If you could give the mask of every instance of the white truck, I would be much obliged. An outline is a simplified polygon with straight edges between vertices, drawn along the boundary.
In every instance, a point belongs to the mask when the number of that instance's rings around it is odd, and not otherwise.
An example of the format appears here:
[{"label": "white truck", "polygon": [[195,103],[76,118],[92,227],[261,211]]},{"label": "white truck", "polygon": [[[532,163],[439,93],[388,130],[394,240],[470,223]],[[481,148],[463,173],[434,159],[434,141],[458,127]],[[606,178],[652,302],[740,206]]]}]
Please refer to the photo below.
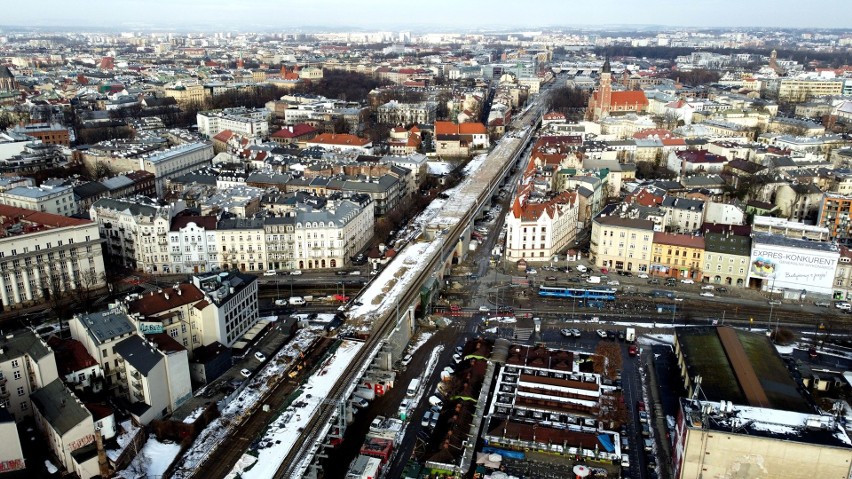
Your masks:
[{"label": "white truck", "polygon": [[636,333],[635,328],[626,328],[625,341],[629,343],[633,343],[635,341],[636,337]]},{"label": "white truck", "polygon": [[601,282],[601,277],[599,276],[589,276],[591,277],[587,278],[587,282],[593,284],[600,284]]}]

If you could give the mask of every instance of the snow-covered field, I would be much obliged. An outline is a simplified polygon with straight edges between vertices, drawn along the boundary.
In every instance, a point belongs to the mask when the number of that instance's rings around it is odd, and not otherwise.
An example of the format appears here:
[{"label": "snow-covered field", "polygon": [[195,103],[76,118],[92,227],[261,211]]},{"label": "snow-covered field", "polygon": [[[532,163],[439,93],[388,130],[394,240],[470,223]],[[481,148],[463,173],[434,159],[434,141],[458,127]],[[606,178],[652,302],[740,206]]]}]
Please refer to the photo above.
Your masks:
[{"label": "snow-covered field", "polygon": [[238,468],[243,471],[240,476],[244,479],[253,479],[272,478],[275,473],[312,417],[320,407],[338,380],[348,368],[356,354],[363,346],[362,342],[344,341],[334,353],[303,386],[302,393],[270,426],[261,439],[257,462],[251,468],[244,465],[249,459],[245,453],[231,474],[239,473]]},{"label": "snow-covered field", "polygon": [[128,467],[124,470],[119,472],[115,477],[121,477],[127,479],[135,479],[139,476],[140,472],[144,471],[143,477],[161,477],[166,470],[178,454],[180,449],[179,444],[171,443],[161,443],[151,436]]},{"label": "snow-covered field", "polygon": [[451,172],[456,166],[448,162],[442,161],[428,161],[427,164],[428,174],[435,175],[445,175]]},{"label": "snow-covered field", "polygon": [[298,359],[300,352],[308,349],[320,336],[323,332],[322,328],[306,328],[298,331],[293,339],[256,375],[239,395],[222,409],[222,415],[205,428],[186,452],[181,459],[181,464],[176,470],[172,477],[178,479],[191,476],[194,471],[223,440],[241,421],[242,414],[250,414],[258,404],[271,379],[280,380],[293,363]]},{"label": "snow-covered field", "polygon": [[125,420],[120,424],[122,432],[115,438],[120,449],[114,450],[107,450],[106,453],[109,459],[115,462],[130,442],[132,438],[136,435],[139,430],[130,420]]}]

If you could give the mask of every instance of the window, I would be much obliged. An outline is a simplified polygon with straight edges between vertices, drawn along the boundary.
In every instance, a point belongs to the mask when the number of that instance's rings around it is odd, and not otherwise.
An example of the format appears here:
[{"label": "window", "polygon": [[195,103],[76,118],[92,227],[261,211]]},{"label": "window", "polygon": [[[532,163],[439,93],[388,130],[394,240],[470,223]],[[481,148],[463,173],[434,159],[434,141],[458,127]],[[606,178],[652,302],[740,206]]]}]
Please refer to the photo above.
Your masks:
[{"label": "window", "polygon": [[24,396],[25,392],[25,388],[23,386],[19,386],[17,389],[17,394],[20,398],[20,396]]},{"label": "window", "polygon": [[21,379],[21,373],[19,370],[15,370],[13,373],[13,376],[15,380],[17,380]]},{"label": "window", "polygon": [[28,409],[28,405],[26,401],[25,401],[21,403],[21,411],[27,411]]},{"label": "window", "polygon": [[15,359],[16,360],[12,360],[12,366],[13,368],[17,368],[20,367],[19,360]]}]

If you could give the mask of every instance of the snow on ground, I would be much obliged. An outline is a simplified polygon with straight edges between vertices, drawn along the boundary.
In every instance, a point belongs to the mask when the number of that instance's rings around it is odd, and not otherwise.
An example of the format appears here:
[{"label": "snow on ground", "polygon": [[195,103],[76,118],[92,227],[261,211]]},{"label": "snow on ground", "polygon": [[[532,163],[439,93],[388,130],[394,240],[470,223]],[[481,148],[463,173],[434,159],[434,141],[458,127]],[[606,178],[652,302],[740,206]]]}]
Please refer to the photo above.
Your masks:
[{"label": "snow on ground", "polygon": [[652,346],[657,345],[670,345],[674,344],[674,335],[664,334],[643,334],[638,337],[637,341],[639,344]]},{"label": "snow on ground", "polygon": [[420,334],[420,335],[417,341],[409,347],[409,354],[413,354],[424,344],[433,336],[434,332],[424,332]]},{"label": "snow on ground", "polygon": [[205,461],[208,456],[241,421],[240,416],[245,413],[250,413],[257,404],[261,398],[261,393],[266,389],[270,379],[275,378],[279,380],[284,376],[284,372],[298,359],[300,352],[308,349],[319,337],[323,332],[322,328],[306,328],[298,331],[295,336],[273,359],[269,361],[263,369],[257,373],[244,390],[232,401],[227,404],[222,411],[222,415],[205,428],[186,452],[181,459],[181,464],[176,470],[172,477],[178,479],[191,476],[199,464]]},{"label": "snow on ground", "polygon": [[58,468],[49,460],[45,459],[44,463],[48,473],[50,474],[54,474],[58,472]]},{"label": "snow on ground", "polygon": [[186,417],[184,418],[183,423],[190,424],[194,423],[201,415],[204,411],[205,407],[199,407],[194,410]]},{"label": "snow on ground", "polygon": [[120,425],[122,431],[124,431],[115,438],[120,449],[114,450],[107,450],[106,453],[109,459],[113,461],[116,461],[139,430],[139,427],[135,426],[130,420],[125,420]]},{"label": "snow on ground", "polygon": [[361,293],[358,299],[362,306],[355,306],[349,310],[348,317],[362,320],[361,328],[369,330],[373,320],[380,317],[390,309],[398,304],[398,297],[408,291],[415,277],[424,269],[426,264],[443,244],[443,240],[410,244],[400,252],[394,260],[390,262],[374,281]]},{"label": "snow on ground", "polygon": [[308,321],[316,323],[326,323],[330,322],[334,320],[336,316],[332,313],[317,313],[314,318],[310,318],[311,314],[295,314],[291,316],[301,321]]},{"label": "snow on ground", "polygon": [[443,161],[428,161],[427,164],[428,174],[435,175],[445,175],[450,173],[456,166],[451,163]]},{"label": "snow on ground", "polygon": [[179,444],[171,443],[162,443],[158,441],[152,436],[147,441],[139,453],[133,460],[127,469],[121,471],[115,476],[127,479],[136,479],[137,473],[133,471],[145,470],[145,477],[162,477],[163,474],[178,454],[180,449]]},{"label": "snow on ground", "polygon": [[270,425],[260,441],[261,447],[258,452],[258,461],[254,466],[240,475],[244,479],[272,478],[286,456],[312,417],[318,410],[338,380],[349,367],[351,361],[362,347],[364,343],[353,341],[343,341],[333,356],[324,363],[302,388],[302,393],[293,403],[302,403],[301,407],[290,406]]},{"label": "snow on ground", "polygon": [[482,165],[487,157],[487,154],[480,154],[476,156],[469,162],[464,166],[463,173],[466,177],[470,177],[470,175],[478,170]]},{"label": "snow on ground", "polygon": [[241,478],[243,473],[248,469],[249,469],[257,462],[257,458],[251,455],[247,454],[243,454],[234,467],[225,477],[224,479],[232,479]]}]

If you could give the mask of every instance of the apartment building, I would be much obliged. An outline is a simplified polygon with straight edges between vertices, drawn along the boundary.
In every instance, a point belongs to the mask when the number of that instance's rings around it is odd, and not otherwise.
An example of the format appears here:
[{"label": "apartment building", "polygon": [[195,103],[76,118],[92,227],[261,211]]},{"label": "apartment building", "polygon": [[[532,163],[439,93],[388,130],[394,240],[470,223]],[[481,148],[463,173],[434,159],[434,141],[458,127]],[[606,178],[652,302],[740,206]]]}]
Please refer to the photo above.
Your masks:
[{"label": "apartment building", "polygon": [[756,233],[768,233],[787,237],[800,239],[804,238],[813,241],[821,242],[826,241],[830,238],[830,230],[828,227],[819,225],[809,225],[799,222],[791,221],[784,218],[780,218],[769,216],[762,216],[758,215],[753,218],[752,231]]},{"label": "apartment building", "polygon": [[267,138],[269,134],[269,128],[268,117],[270,113],[267,109],[232,108],[223,110],[198,112],[197,116],[198,132],[209,140],[223,131],[228,130],[238,135],[249,138]]},{"label": "apartment building", "polygon": [[820,204],[817,219],[816,226],[822,227],[828,229],[828,239],[847,245],[852,241],[852,210],[852,196],[832,193],[825,193]]},{"label": "apartment building", "polygon": [[202,344],[206,346],[217,342],[230,348],[258,322],[258,282],[256,277],[231,271],[222,273],[214,273],[192,276],[193,285],[203,293],[203,300],[196,304],[191,312],[193,326],[198,325],[198,330]]},{"label": "apartment building", "polygon": [[78,213],[77,206],[74,195],[74,189],[70,186],[45,186],[40,187],[30,186],[17,186],[0,192],[0,204],[65,216],[70,216]]},{"label": "apartment building", "polygon": [[26,468],[25,460],[22,449],[19,435],[15,420],[5,408],[0,408],[0,434],[4,439],[0,445],[0,470],[7,472],[18,471]]},{"label": "apartment building", "polygon": [[317,147],[321,147],[326,149],[344,152],[352,152],[367,155],[372,155],[372,141],[366,138],[362,138],[355,135],[347,134],[322,133],[306,141],[306,148]]},{"label": "apartment building", "polygon": [[590,259],[598,268],[605,267],[610,269],[637,272],[648,272],[650,269],[655,228],[655,222],[650,219],[637,208],[626,205],[613,204],[606,207],[592,220],[592,226],[590,252]]},{"label": "apartment building", "polygon": [[12,133],[27,135],[40,141],[45,144],[52,145],[70,146],[70,140],[69,129],[57,123],[36,123],[32,124],[17,126],[11,129]]},{"label": "apartment building", "polygon": [[744,287],[747,283],[749,261],[751,253],[751,237],[733,234],[728,232],[724,233],[717,233],[707,232],[704,237],[704,263],[703,280],[714,284]]},{"label": "apartment building", "polygon": [[377,108],[377,121],[382,124],[397,125],[401,125],[405,126],[413,124],[431,124],[435,122],[437,111],[438,102],[429,101],[414,103],[404,103],[393,100],[382,105]]},{"label": "apartment building", "polygon": [[[168,373],[164,356],[155,346],[138,335],[133,335],[115,344],[115,351],[118,357],[117,364],[119,384],[114,393],[129,401],[131,415],[139,424],[146,425],[153,420],[163,417],[173,410],[169,387]],[[189,379],[188,362],[186,362],[186,378]]]},{"label": "apartment building", "polygon": [[54,352],[32,331],[28,329],[21,329],[8,334],[0,339],[0,409],[5,408],[17,423],[32,415],[31,395],[36,391],[59,377]]},{"label": "apartment building", "polygon": [[665,212],[665,228],[671,231],[682,232],[692,232],[698,230],[704,221],[705,208],[706,204],[703,200],[698,200],[665,195],[658,206],[661,210]]},{"label": "apartment building", "polygon": [[511,211],[506,215],[507,234],[506,239],[506,258],[511,261],[523,259],[530,261],[549,261],[575,240],[579,216],[579,203],[576,192],[564,192],[550,199],[528,199],[525,195],[521,195],[514,200]]},{"label": "apartment building", "polygon": [[9,206],[0,205],[0,296],[4,308],[40,302],[56,294],[65,294],[72,291],[90,291],[103,287],[105,283],[105,272],[101,245],[102,241],[98,233],[97,224],[89,221]]},{"label": "apartment building", "polygon": [[178,216],[173,219],[168,236],[168,245],[171,264],[168,270],[174,273],[182,273],[186,272],[195,273],[207,272],[213,270],[218,264],[219,257],[216,240],[216,216]]},{"label": "apartment building", "polygon": [[684,234],[676,234],[656,232],[653,237],[653,251],[650,270],[650,274],[658,276],[671,277],[699,281],[703,278],[702,262],[704,254],[705,242],[703,237]]},{"label": "apartment building", "polygon": [[267,247],[264,232],[263,219],[227,218],[221,220],[217,223],[215,244],[218,250],[217,256],[220,268],[257,272],[265,270],[267,261]]},{"label": "apartment building", "polygon": [[778,87],[777,98],[779,102],[799,103],[808,101],[814,98],[828,96],[838,96],[842,94],[844,83],[844,79],[820,79],[798,78],[782,78]]},{"label": "apartment building", "polygon": [[115,346],[121,341],[137,333],[137,328],[124,311],[115,304],[108,310],[91,313],[74,315],[68,324],[71,337],[82,344],[86,350],[98,363],[102,367],[107,389],[114,389],[118,386],[119,380],[118,374],[119,358],[115,351]]},{"label": "apartment building", "polygon": [[173,264],[169,242],[172,217],[184,208],[182,202],[162,207],[151,202],[127,199],[101,199],[94,203],[90,209],[90,217],[97,226],[101,236],[105,239],[108,258],[111,263],[123,267],[154,274],[170,272]]},{"label": "apartment building", "polygon": [[174,98],[178,103],[185,104],[193,103],[202,104],[210,97],[209,91],[205,89],[203,85],[199,84],[191,84],[189,85],[177,84],[175,85],[169,86],[164,89],[164,94],[169,97]]},{"label": "apartment building", "polygon": [[67,471],[75,473],[80,477],[96,477],[100,475],[98,464],[98,456],[95,450],[95,422],[91,413],[74,393],[57,378],[33,394],[34,415],[36,427],[47,440],[48,446],[53,454]]},{"label": "apartment building", "polygon": [[186,283],[177,283],[172,286],[132,297],[121,306],[128,315],[128,319],[141,331],[152,334],[163,333],[190,351],[190,356],[194,348],[203,345],[200,333],[200,326],[192,322],[192,310],[196,304],[204,299],[204,295],[196,286]]},{"label": "apartment building", "polygon": [[144,156],[139,159],[138,169],[153,173],[156,177],[155,186],[158,197],[163,197],[167,180],[209,166],[214,155],[213,145],[209,142],[189,142],[149,155]]},{"label": "apartment building", "polygon": [[322,209],[305,204],[301,204],[288,210],[281,216],[266,218],[263,224],[266,243],[266,261],[269,269],[320,269],[344,267],[350,257],[363,249],[372,237],[375,223],[374,214],[374,202],[364,195],[356,195],[346,199],[329,200]]}]

